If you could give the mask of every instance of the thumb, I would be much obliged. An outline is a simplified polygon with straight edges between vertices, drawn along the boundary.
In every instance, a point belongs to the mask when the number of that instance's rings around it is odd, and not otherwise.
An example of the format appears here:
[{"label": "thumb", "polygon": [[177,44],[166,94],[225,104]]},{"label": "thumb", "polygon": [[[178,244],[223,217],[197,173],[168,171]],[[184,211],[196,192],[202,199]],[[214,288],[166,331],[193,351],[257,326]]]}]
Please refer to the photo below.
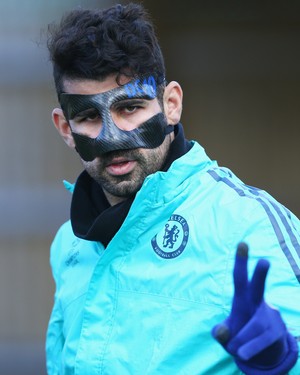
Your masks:
[{"label": "thumb", "polygon": [[226,344],[229,340],[230,336],[230,332],[228,327],[224,322],[221,323],[213,327],[212,332],[211,332],[213,337],[222,345],[226,345]]}]

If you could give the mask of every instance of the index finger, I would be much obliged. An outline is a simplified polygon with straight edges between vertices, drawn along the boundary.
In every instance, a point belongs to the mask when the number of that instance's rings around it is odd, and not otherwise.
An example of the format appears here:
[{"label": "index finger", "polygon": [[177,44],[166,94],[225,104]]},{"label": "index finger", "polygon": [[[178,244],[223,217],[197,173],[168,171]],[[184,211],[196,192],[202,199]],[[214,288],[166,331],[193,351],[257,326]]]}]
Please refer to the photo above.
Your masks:
[{"label": "index finger", "polygon": [[258,306],[262,301],[264,297],[265,284],[266,278],[270,265],[269,261],[265,259],[260,259],[257,263],[252,279],[250,283],[250,293],[251,299],[254,304],[254,306]]}]

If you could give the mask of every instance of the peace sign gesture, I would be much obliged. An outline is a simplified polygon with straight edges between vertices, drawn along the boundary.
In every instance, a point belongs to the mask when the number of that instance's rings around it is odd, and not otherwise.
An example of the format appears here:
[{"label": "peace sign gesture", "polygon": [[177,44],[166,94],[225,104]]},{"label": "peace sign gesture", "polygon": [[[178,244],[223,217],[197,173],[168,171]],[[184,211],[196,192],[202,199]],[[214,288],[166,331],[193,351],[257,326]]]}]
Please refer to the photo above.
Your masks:
[{"label": "peace sign gesture", "polygon": [[266,374],[271,375],[279,375],[284,374],[293,367],[297,360],[298,346],[295,338],[289,334],[278,310],[268,305],[264,299],[265,280],[271,263],[266,260],[262,259],[258,261],[251,280],[249,282],[247,269],[248,257],[248,246],[244,243],[240,243],[237,248],[236,256],[233,275],[234,287],[234,293],[231,312],[227,319],[213,328],[212,333],[213,337],[233,356],[238,367],[247,374],[252,375]]}]

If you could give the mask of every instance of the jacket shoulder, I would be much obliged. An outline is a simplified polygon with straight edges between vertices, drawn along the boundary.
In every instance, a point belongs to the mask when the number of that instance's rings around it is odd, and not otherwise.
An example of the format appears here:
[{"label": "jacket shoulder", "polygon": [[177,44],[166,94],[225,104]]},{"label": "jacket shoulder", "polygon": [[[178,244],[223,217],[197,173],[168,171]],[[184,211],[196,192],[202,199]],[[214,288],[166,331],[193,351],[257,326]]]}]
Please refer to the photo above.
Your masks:
[{"label": "jacket shoulder", "polygon": [[50,262],[54,279],[57,281],[57,276],[59,273],[58,269],[62,261],[65,257],[69,249],[74,241],[78,241],[78,238],[74,235],[71,224],[70,219],[61,226],[57,232],[51,245],[50,252]]}]

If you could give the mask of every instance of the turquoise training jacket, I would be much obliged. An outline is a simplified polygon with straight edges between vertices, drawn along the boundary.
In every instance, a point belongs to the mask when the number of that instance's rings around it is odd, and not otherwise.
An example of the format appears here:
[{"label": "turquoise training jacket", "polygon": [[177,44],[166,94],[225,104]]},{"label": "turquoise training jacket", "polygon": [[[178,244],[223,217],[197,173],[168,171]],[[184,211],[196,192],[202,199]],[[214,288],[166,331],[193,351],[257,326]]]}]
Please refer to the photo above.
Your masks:
[{"label": "turquoise training jacket", "polygon": [[[167,172],[157,172],[147,177],[138,193],[122,226],[105,250],[101,243],[83,240],[75,237],[69,222],[65,223],[58,232],[51,248],[51,264],[56,285],[55,302],[49,324],[46,344],[48,374],[104,375],[229,375],[242,374],[235,364],[233,359],[211,336],[212,327],[226,318],[230,312],[233,289],[232,273],[236,247],[241,240],[250,245],[249,273],[250,277],[258,259],[262,257],[271,261],[271,269],[268,275],[265,294],[267,302],[278,308],[290,332],[295,336],[300,335],[300,235],[300,222],[295,216],[264,191],[245,185],[228,169],[219,167],[216,162],[209,159],[200,145],[194,141],[191,150],[173,163]],[[289,374],[300,375],[300,359]]]}]

